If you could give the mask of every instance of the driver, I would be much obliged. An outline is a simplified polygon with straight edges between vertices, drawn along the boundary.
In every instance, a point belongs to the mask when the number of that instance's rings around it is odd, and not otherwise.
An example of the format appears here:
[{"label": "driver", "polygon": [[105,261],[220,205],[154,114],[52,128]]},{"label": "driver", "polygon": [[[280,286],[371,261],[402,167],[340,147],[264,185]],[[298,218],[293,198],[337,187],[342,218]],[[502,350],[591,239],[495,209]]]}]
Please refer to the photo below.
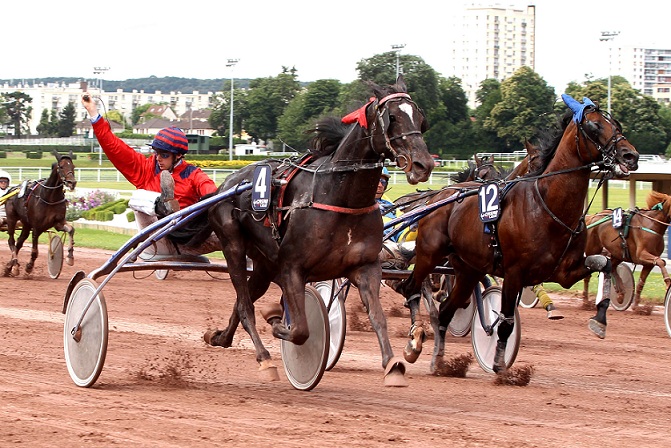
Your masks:
[{"label": "driver", "polygon": [[[4,196],[8,191],[10,187],[11,181],[11,177],[8,172],[4,171],[5,170],[0,170],[0,196]],[[7,221],[6,218],[6,212],[4,202],[0,203],[0,227],[4,227]]]},{"label": "driver", "polygon": [[[149,157],[137,152],[113,133],[107,120],[102,119],[95,102],[90,94],[85,92],[82,96],[81,102],[90,115],[92,127],[104,153],[129,182],[144,193],[148,207],[134,207],[135,218],[140,230],[155,222],[162,217],[194,204],[206,195],[216,192],[217,188],[213,181],[199,168],[187,162],[184,158],[188,151],[188,141],[182,130],[176,127],[169,127],[158,131],[151,145],[155,153]],[[219,250],[221,245],[213,233],[200,247],[188,247],[174,244],[164,239],[159,240],[154,251],[149,247],[140,257],[154,260],[172,258],[177,254],[199,255]]]}]

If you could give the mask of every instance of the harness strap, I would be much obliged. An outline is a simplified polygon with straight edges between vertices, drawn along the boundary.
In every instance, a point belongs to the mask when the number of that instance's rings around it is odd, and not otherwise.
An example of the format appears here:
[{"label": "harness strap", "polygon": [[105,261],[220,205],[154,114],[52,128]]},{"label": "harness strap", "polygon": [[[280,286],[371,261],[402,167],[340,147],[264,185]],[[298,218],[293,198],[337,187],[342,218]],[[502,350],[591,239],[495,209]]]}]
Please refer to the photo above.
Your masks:
[{"label": "harness strap", "polygon": [[379,209],[379,205],[380,204],[376,203],[368,207],[359,208],[355,208],[343,207],[325,204],[319,203],[312,203],[312,208],[340,213],[347,214],[357,215],[366,214]]}]

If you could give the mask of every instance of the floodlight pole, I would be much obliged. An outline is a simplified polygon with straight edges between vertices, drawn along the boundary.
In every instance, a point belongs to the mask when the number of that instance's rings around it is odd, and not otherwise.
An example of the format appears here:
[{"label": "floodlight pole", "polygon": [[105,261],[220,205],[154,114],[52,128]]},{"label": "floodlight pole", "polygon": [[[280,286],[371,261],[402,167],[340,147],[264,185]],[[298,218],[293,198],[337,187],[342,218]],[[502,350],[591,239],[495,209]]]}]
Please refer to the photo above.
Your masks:
[{"label": "floodlight pole", "polygon": [[[609,68],[608,72],[607,105],[607,110],[610,115],[611,111],[611,80],[612,58],[612,46],[613,45],[609,44],[609,62],[608,66]],[[612,42],[616,36],[617,36],[621,33],[618,31],[602,31],[600,41]]]},{"label": "floodlight pole", "polygon": [[233,128],[234,106],[234,83],[233,70],[235,66],[239,61],[239,59],[228,59],[226,66],[231,68],[230,89],[230,111],[229,134],[229,160],[233,160]]},{"label": "floodlight pole", "polygon": [[405,44],[392,44],[391,47],[396,53],[396,79],[398,79],[400,72],[400,59],[399,61],[401,51],[405,46]]}]

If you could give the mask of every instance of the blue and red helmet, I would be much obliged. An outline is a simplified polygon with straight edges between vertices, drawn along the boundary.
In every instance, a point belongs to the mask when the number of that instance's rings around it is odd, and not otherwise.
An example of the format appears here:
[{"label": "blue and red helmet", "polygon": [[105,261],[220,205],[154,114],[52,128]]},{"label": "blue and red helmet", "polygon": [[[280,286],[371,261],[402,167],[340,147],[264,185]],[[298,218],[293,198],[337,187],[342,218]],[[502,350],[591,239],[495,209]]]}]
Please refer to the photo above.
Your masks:
[{"label": "blue and red helmet", "polygon": [[173,126],[171,127],[165,128],[157,133],[151,145],[154,150],[164,151],[183,155],[188,152],[188,141],[186,136],[182,130]]}]

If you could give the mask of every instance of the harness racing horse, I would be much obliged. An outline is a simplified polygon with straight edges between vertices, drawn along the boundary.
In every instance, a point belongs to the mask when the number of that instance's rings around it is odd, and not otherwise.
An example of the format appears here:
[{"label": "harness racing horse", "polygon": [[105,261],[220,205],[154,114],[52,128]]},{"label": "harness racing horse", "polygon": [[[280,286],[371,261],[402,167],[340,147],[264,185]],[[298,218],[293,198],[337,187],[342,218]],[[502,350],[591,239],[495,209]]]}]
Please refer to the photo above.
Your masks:
[{"label": "harness racing horse", "polygon": [[[31,274],[38,255],[38,243],[40,235],[51,228],[69,233],[69,245],[67,259],[68,265],[74,265],[74,227],[65,221],[67,205],[64,191],[64,187],[74,190],[76,183],[74,172],[73,155],[61,155],[55,150],[56,162],[52,164],[51,174],[48,178],[30,182],[25,182],[21,185],[13,187],[12,191],[21,188],[23,192],[10,197],[5,204],[7,221],[8,243],[12,258],[7,264],[4,271],[4,276],[17,276],[19,272],[18,254],[32,230],[32,244],[31,257],[25,268],[25,274]],[[21,231],[16,242],[14,236],[19,220],[21,224]]]},{"label": "harness racing horse", "polygon": [[[624,294],[622,280],[617,274],[617,266],[623,262],[630,262],[643,266],[636,288],[633,307],[639,306],[641,293],[643,289],[647,278],[653,267],[659,266],[667,288],[671,285],[671,281],[665,265],[665,260],[661,257],[664,247],[664,235],[671,221],[671,196],[653,190],[648,196],[647,201],[648,210],[638,209],[630,210],[624,213],[623,222],[620,228],[613,228],[613,210],[606,210],[586,217],[587,231],[587,242],[585,250],[586,255],[598,254],[605,250],[610,256],[618,294]],[[584,301],[588,301],[589,277],[584,280]]]},{"label": "harness racing horse", "polygon": [[[538,170],[516,179],[503,181],[498,204],[499,215],[497,221],[483,222],[480,207],[481,196],[477,186],[448,188],[433,198],[432,202],[454,198],[419,221],[415,270],[397,289],[410,302],[419,299],[423,280],[447,257],[455,272],[455,282],[448,298],[439,307],[439,331],[436,336],[431,368],[433,372],[444,354],[445,332],[456,310],[464,305],[476,286],[486,274],[504,278],[501,301],[502,320],[497,329],[498,339],[494,358],[493,371],[503,373],[507,368],[504,357],[507,341],[513,329],[515,308],[522,288],[550,281],[568,288],[594,270],[611,273],[607,257],[599,255],[584,258],[586,236],[583,212],[592,166],[619,175],[638,169],[638,152],[623,136],[620,124],[587,98],[580,103],[567,95],[561,96],[571,111],[562,118],[562,135],[557,135],[549,145],[544,142],[539,149],[543,161]],[[603,301],[597,307],[597,315],[590,320],[588,327],[600,337],[605,337],[606,319],[610,284],[606,281]],[[485,206],[497,198],[488,196]]]},{"label": "harness racing horse", "polygon": [[[386,386],[406,386],[405,367],[400,358],[394,358],[387,332],[387,326],[379,298],[382,272],[377,258],[382,246],[383,226],[375,195],[385,156],[393,159],[412,185],[427,180],[434,165],[422,136],[428,125],[423,112],[409,97],[403,78],[399,77],[394,85],[383,87],[370,83],[374,95],[367,104],[342,119],[321,120],[312,131],[312,151],[300,160],[270,160],[275,184],[284,184],[274,189],[272,204],[268,212],[253,212],[250,191],[220,202],[209,211],[209,222],[221,242],[232,282],[237,294],[235,309],[225,330],[208,331],[203,338],[211,345],[230,347],[238,321],[242,324],[254,343],[257,362],[270,380],[277,379],[276,369],[257,332],[253,305],[267,290],[272,281],[282,288],[284,306],[287,310],[292,325],[288,327],[281,322],[282,308],[276,303],[261,313],[272,326],[273,336],[300,345],[309,337],[305,308],[305,283],[346,277],[357,287],[380,345]],[[250,165],[229,176],[218,191],[224,190],[252,178],[255,167]],[[253,260],[252,272],[247,271],[246,256]]]}]

